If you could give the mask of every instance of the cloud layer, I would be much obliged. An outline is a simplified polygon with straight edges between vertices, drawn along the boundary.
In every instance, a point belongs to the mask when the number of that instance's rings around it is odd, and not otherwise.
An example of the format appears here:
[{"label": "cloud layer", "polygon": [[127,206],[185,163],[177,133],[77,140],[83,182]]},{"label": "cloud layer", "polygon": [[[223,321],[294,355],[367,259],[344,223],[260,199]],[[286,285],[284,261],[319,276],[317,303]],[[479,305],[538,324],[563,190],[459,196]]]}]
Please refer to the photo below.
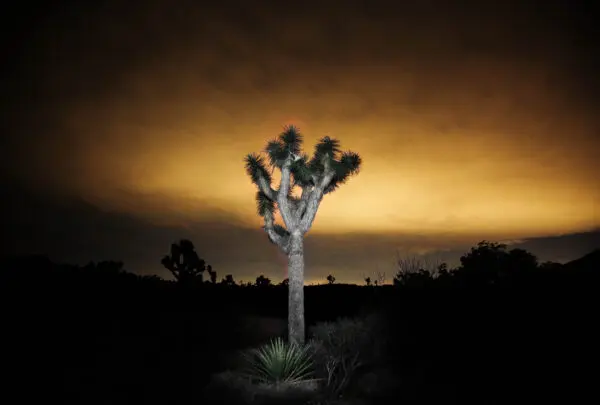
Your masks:
[{"label": "cloud layer", "polygon": [[[232,9],[215,5],[201,8],[196,1],[153,1],[60,6],[36,17],[14,56],[6,85],[7,136],[0,143],[5,153],[1,168],[4,176],[39,189],[84,200],[96,207],[164,230],[161,246],[187,228],[212,249],[237,249],[254,270],[260,267],[267,248],[254,240],[261,224],[254,207],[254,188],[243,171],[243,155],[259,150],[288,123],[296,123],[305,134],[308,151],[321,136],[339,137],[343,147],[362,154],[364,170],[333,195],[325,197],[307,243],[321,246],[339,240],[339,246],[359,244],[379,243],[382,257],[393,253],[394,244],[416,245],[416,249],[446,249],[457,241],[532,238],[599,228],[598,148],[597,79],[592,73],[591,46],[582,33],[586,20],[569,10],[549,5],[533,9],[527,2],[504,2],[496,6],[474,4],[461,9],[436,1],[397,6],[395,10],[377,3],[349,3],[344,9],[300,3],[292,12],[280,3],[242,3]],[[221,226],[224,239],[206,239],[199,233]],[[323,273],[337,260],[317,255]],[[371,262],[366,254],[353,263]],[[380,248],[368,247],[369,256]]]}]

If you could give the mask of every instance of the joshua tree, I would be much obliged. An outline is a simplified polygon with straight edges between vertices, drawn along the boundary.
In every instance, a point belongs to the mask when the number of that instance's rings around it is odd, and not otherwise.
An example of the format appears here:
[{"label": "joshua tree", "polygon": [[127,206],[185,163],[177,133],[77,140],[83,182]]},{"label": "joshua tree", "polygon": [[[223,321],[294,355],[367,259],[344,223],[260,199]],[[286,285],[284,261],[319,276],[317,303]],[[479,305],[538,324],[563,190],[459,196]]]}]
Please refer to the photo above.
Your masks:
[{"label": "joshua tree", "polygon": [[179,244],[171,244],[171,254],[163,257],[161,261],[164,267],[171,271],[177,282],[183,284],[192,283],[197,281],[202,282],[202,273],[206,270],[205,261],[199,257],[192,242],[183,238]]},{"label": "joshua tree", "polygon": [[330,275],[326,276],[328,277],[326,278],[329,284],[333,284],[335,281],[336,280],[335,277],[330,274]]},{"label": "joshua tree", "polygon": [[[341,152],[338,140],[327,137],[322,138],[317,144],[312,158],[301,151],[302,137],[295,126],[286,126],[279,137],[267,143],[266,151],[271,169],[279,169],[281,173],[279,188],[273,189],[271,172],[260,154],[248,154],[245,159],[247,172],[258,189],[256,196],[259,215],[264,218],[264,229],[270,241],[279,247],[288,257],[289,290],[288,301],[288,320],[289,342],[304,343],[305,337],[304,298],[304,236],[311,228],[321,201],[324,195],[334,191],[352,175],[358,173],[361,163],[361,157],[353,152]],[[277,208],[280,212],[285,226],[275,224],[274,215]],[[293,194],[294,189],[302,190],[299,198]]]},{"label": "joshua tree", "polygon": [[370,286],[371,284],[371,279],[370,277],[366,277],[364,280],[367,286]]}]

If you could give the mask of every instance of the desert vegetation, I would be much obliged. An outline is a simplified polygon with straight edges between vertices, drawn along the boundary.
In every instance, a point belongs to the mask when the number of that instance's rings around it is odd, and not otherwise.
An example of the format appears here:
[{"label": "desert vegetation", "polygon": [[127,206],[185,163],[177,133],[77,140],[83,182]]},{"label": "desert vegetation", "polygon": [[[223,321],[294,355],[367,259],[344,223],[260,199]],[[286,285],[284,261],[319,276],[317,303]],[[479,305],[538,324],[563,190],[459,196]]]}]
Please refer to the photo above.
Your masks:
[{"label": "desert vegetation", "polygon": [[275,284],[262,274],[252,283],[238,283],[228,274],[219,282],[168,281],[156,276],[139,276],[126,271],[123,262],[108,261],[80,266],[54,263],[42,256],[6,257],[1,261],[0,284],[5,302],[2,321],[6,355],[3,363],[17,381],[8,388],[15,388],[23,400],[37,393],[61,403],[111,404],[274,403],[509,403],[526,398],[536,403],[546,398],[563,398],[574,404],[594,387],[592,353],[595,336],[594,314],[597,301],[599,249],[569,264],[538,263],[536,257],[524,250],[508,250],[505,245],[483,241],[462,256],[456,269],[440,263],[433,269],[400,261],[392,284],[378,285],[366,282],[362,286],[334,282],[305,287],[306,342],[302,344],[288,341],[287,321],[288,283]]}]

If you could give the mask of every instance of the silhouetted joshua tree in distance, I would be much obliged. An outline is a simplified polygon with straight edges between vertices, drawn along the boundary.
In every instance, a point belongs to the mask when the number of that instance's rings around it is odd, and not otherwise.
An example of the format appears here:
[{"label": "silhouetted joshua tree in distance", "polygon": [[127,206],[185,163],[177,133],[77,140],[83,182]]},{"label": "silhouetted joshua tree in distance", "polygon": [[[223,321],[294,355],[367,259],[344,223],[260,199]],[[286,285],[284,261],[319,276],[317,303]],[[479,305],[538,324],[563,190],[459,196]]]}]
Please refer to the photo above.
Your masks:
[{"label": "silhouetted joshua tree in distance", "polygon": [[330,274],[331,275],[328,275],[326,279],[327,279],[328,283],[329,284],[333,284],[335,281],[336,280],[335,277]]},{"label": "silhouetted joshua tree in distance", "polygon": [[[206,264],[204,260],[199,257],[192,242],[183,238],[178,244],[171,244],[171,254],[164,256],[161,261],[162,265],[172,273],[178,283],[183,284],[188,284],[198,282],[202,282],[203,277],[203,273],[206,269]],[[212,272],[212,268],[209,270]],[[214,277],[216,278],[216,272]]]},{"label": "silhouetted joshua tree in distance", "polygon": [[[352,175],[358,173],[361,165],[361,157],[353,152],[340,152],[339,141],[326,136],[317,143],[313,157],[309,159],[308,155],[301,152],[302,138],[296,126],[286,126],[279,137],[267,143],[266,151],[271,169],[280,169],[281,179],[278,189],[272,188],[272,176],[262,156],[253,153],[246,156],[245,160],[247,172],[258,189],[256,196],[258,214],[264,218],[264,229],[270,241],[278,246],[288,257],[289,290],[288,295],[288,320],[289,342],[305,343],[304,291],[304,236],[311,228],[321,201],[324,195],[334,191]],[[285,227],[275,223],[275,215],[276,208],[280,211]],[[301,191],[300,197],[293,196],[293,191],[297,186]]]}]

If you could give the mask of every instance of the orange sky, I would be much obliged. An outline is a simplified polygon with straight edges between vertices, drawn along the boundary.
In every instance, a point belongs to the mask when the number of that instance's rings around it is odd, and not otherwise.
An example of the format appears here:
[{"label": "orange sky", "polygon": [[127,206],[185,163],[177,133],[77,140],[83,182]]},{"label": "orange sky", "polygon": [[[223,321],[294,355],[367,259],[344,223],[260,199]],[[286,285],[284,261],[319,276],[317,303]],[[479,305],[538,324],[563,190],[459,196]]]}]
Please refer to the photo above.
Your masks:
[{"label": "orange sky", "polygon": [[102,208],[148,219],[161,224],[179,225],[216,218],[256,230],[261,224],[255,212],[254,187],[245,173],[243,156],[261,150],[268,139],[277,136],[284,124],[298,124],[310,153],[317,139],[327,135],[340,139],[342,148],[360,152],[364,163],[361,173],[323,201],[311,233],[324,235],[417,233],[421,235],[490,236],[498,239],[543,236],[600,228],[598,174],[598,120],[582,92],[567,45],[553,20],[533,19],[527,14],[512,16],[508,9],[475,10],[470,16],[451,9],[433,15],[426,5],[412,7],[382,23],[363,16],[362,10],[301,10],[284,16],[267,7],[244,8],[239,14],[197,9],[190,1],[181,9],[168,9],[165,2],[154,1],[146,8],[130,9],[114,14],[110,7],[87,15],[87,30],[74,35],[77,23],[56,27],[60,15],[40,28],[36,37],[44,67],[31,67],[45,101],[35,120],[23,113],[21,126],[46,133],[32,141],[15,141],[15,150],[28,151],[29,165],[20,168],[20,175],[48,188],[81,196]]},{"label": "orange sky", "polygon": [[[470,233],[490,230],[509,237],[536,236],[584,230],[600,225],[597,209],[600,193],[593,170],[595,151],[586,117],[569,110],[561,92],[544,85],[544,72],[510,66],[473,77],[467,63],[466,72],[440,79],[446,94],[438,95],[429,90],[428,78],[413,72],[410,79],[395,80],[391,73],[387,84],[378,86],[382,76],[375,72],[347,72],[348,78],[337,77],[337,84],[323,79],[312,79],[323,93],[314,97],[302,90],[301,80],[289,79],[270,95],[251,90],[232,100],[211,91],[201,91],[202,83],[170,71],[158,76],[142,71],[129,73],[147,94],[153,95],[153,84],[171,80],[175,89],[186,88],[193,94],[172,94],[169,103],[144,97],[135,85],[124,97],[140,101],[115,100],[70,108],[65,119],[74,133],[88,133],[85,139],[74,140],[76,151],[82,157],[70,186],[90,198],[103,198],[109,207],[130,211],[132,205],[119,197],[119,189],[166,198],[133,207],[133,213],[148,211],[170,221],[173,210],[180,219],[201,217],[218,208],[252,227],[259,223],[254,206],[254,188],[244,172],[243,155],[263,148],[267,140],[277,135],[285,123],[294,122],[300,125],[310,152],[317,138],[328,135],[341,139],[343,148],[358,151],[365,161],[362,173],[324,201],[313,230],[320,233],[413,231]],[[422,105],[409,105],[410,88],[423,88]],[[365,84],[352,84],[352,77],[362,77]],[[479,95],[485,88],[493,97]],[[90,129],[89,122],[101,123]]]}]

